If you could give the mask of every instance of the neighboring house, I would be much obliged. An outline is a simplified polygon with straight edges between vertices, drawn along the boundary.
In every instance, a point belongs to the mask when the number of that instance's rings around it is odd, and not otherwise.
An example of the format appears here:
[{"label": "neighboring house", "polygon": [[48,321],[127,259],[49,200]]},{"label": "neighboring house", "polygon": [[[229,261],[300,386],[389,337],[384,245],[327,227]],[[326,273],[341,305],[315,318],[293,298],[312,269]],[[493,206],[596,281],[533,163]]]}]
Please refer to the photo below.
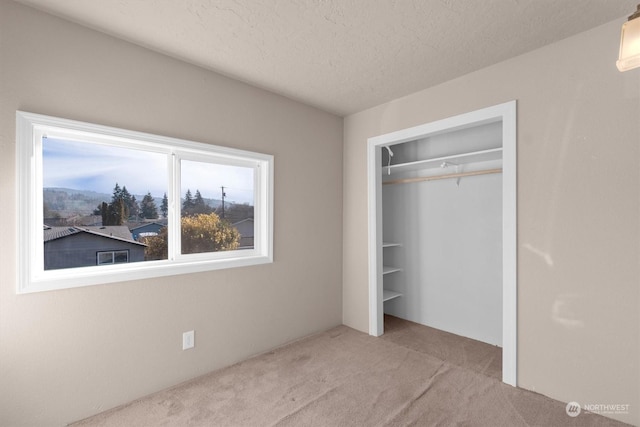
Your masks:
[{"label": "neighboring house", "polygon": [[254,218],[248,218],[237,222],[232,225],[237,229],[241,236],[240,240],[239,249],[254,249]]},{"label": "neighboring house", "polygon": [[139,241],[139,238],[144,237],[157,236],[162,228],[167,226],[163,224],[156,222],[152,222],[135,227],[130,229],[132,235],[134,240]]},{"label": "neighboring house", "polygon": [[126,226],[112,226],[80,227],[76,226],[58,227],[50,227],[45,225],[44,232],[44,270],[113,264],[144,261],[144,254],[146,245],[133,240],[131,233]]}]

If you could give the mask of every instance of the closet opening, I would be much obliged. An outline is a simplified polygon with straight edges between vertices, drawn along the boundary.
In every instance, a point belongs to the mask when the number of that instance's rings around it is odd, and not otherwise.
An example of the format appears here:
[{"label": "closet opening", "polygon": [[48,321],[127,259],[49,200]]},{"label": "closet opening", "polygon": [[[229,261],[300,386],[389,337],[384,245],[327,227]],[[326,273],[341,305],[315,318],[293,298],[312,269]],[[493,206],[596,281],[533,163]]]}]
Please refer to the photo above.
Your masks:
[{"label": "closet opening", "polygon": [[516,279],[516,101],[506,103],[368,139],[369,253],[369,334],[376,336],[384,334],[384,313],[501,347],[502,351],[502,381],[517,386],[516,353],[517,288]]}]

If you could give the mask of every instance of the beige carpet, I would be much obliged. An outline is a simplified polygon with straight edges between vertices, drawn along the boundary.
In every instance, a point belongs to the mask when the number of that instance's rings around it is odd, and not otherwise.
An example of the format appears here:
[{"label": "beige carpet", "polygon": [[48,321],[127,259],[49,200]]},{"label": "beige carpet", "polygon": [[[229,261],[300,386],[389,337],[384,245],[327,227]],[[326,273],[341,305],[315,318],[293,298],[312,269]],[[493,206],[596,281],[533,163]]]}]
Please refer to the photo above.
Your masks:
[{"label": "beige carpet", "polygon": [[573,419],[565,413],[565,404],[531,392],[511,387],[500,382],[500,348],[387,316],[385,336],[375,338],[343,326],[321,333],[259,356],[73,424],[73,426],[399,426],[621,426],[626,425],[597,415],[584,413]]},{"label": "beige carpet", "polygon": [[385,315],[385,332],[380,338],[428,355],[455,365],[463,367],[499,380],[502,378],[502,355],[501,348],[471,339],[466,338],[422,325],[391,316]]}]

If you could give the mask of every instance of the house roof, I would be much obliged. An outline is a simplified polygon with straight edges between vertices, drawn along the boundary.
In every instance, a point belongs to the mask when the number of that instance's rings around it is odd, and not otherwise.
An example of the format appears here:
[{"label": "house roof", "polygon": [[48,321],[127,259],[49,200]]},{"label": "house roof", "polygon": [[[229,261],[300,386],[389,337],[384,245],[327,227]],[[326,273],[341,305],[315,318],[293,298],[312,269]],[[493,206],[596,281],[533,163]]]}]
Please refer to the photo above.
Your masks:
[{"label": "house roof", "polygon": [[235,226],[242,223],[247,222],[249,221],[254,222],[254,218],[246,218],[242,220],[234,223],[231,225]]},{"label": "house roof", "polygon": [[130,231],[133,232],[139,229],[145,228],[153,225],[161,227],[164,227],[168,225],[157,222],[149,222],[151,223],[147,223],[131,228]]},{"label": "house roof", "polygon": [[146,246],[145,244],[138,242],[134,240],[128,227],[124,226],[85,226],[81,227],[77,226],[55,227],[51,227],[44,225],[44,242],[46,242],[62,238],[81,233],[85,233],[116,240],[123,241],[137,245]]}]

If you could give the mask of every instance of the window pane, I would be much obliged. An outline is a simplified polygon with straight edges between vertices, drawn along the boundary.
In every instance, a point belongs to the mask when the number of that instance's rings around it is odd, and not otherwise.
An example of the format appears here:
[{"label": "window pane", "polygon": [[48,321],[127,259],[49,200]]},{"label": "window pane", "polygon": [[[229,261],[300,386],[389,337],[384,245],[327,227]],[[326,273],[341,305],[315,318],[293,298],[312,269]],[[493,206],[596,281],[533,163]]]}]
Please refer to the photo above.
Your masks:
[{"label": "window pane", "polygon": [[114,253],[114,263],[127,263],[128,261],[128,251],[119,251]]},{"label": "window pane", "polygon": [[[167,213],[163,200],[167,190],[167,158],[164,154],[95,143],[90,141],[72,141],[45,137],[42,141],[43,180],[42,184],[44,235],[44,270],[95,266],[98,252],[98,264],[126,262],[137,262],[155,259],[167,259],[167,241],[166,237]],[[149,233],[157,233],[152,237],[143,237]]]},{"label": "window pane", "polygon": [[181,160],[181,254],[188,254],[246,249],[252,249],[254,245],[254,167]]},{"label": "window pane", "polygon": [[113,262],[113,253],[111,252],[99,252],[98,255],[98,259],[97,261],[98,265],[107,264],[112,264]]}]

